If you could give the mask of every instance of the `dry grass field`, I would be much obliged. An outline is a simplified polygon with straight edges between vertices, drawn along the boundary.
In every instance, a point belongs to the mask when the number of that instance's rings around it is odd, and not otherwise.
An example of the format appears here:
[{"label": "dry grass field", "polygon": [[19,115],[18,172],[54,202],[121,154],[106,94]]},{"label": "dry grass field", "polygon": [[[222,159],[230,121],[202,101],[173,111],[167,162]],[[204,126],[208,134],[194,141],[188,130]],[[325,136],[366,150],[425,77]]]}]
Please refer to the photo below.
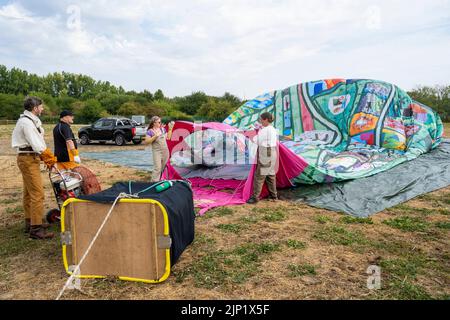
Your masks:
[{"label": "dry grass field", "polygon": [[[62,299],[323,299],[448,299],[450,295],[450,244],[449,240],[450,218],[450,187],[418,197],[365,219],[359,219],[334,212],[284,201],[275,202],[262,201],[255,205],[217,208],[196,219],[196,234],[194,243],[184,252],[167,281],[156,285],[128,282],[112,279],[82,279],[82,291],[67,290]],[[55,299],[67,279],[63,266],[59,238],[46,241],[32,241],[23,233],[22,182],[13,151],[10,147],[10,137],[13,126],[0,126],[0,299]],[[130,144],[124,147],[109,145],[80,146],[82,161],[97,174],[103,189],[120,180],[149,180],[149,173],[83,158],[83,152],[134,149],[144,148]],[[381,267],[381,290],[367,289],[367,269],[371,264]],[[56,206],[47,174],[42,170],[42,176],[45,182],[46,210]],[[50,127],[46,126],[48,142],[51,147]],[[446,135],[450,137],[450,124],[446,124]]]}]

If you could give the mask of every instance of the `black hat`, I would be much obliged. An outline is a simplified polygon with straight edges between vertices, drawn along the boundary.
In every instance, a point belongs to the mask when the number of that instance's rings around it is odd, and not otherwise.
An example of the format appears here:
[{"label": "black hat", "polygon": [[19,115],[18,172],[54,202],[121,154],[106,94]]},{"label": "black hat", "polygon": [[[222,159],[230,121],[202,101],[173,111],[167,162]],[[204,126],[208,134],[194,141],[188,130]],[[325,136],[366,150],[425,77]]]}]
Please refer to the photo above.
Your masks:
[{"label": "black hat", "polygon": [[60,115],[60,119],[66,116],[73,116],[73,113],[72,112],[68,110],[65,110],[61,112]]}]

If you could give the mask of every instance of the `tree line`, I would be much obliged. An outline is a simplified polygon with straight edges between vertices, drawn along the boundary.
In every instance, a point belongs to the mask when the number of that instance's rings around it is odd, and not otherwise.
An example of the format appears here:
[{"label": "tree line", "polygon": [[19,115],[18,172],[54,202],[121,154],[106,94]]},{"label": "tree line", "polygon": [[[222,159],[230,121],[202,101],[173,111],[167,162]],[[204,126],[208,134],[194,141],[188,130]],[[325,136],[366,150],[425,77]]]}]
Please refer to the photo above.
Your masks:
[{"label": "tree line", "polygon": [[[92,122],[101,117],[116,115],[128,117],[132,115],[161,116],[164,121],[175,119],[192,121],[196,120],[211,121],[221,121],[245,102],[230,93],[225,93],[222,97],[208,96],[202,90],[183,97],[169,98],[159,89],[152,93],[147,90],[141,92],[127,91],[122,87],[113,85],[107,81],[98,81],[86,75],[65,72],[49,74],[45,76],[39,76],[17,68],[8,69],[5,65],[0,65],[0,119],[16,120],[23,111],[23,98],[28,95],[34,95],[43,99],[47,108],[43,121],[53,122],[57,120],[59,113],[63,110],[71,110],[75,115],[75,122],[80,123],[87,123]],[[413,99],[426,105],[437,111],[443,121],[450,122],[450,86],[420,86],[408,92]]]},{"label": "tree line", "polygon": [[437,85],[433,87],[427,86],[420,86],[407,93],[411,96],[411,98],[417,101],[434,109],[441,117],[442,121],[446,122],[450,122],[450,85]]},{"label": "tree line", "polygon": [[69,110],[75,113],[75,123],[87,123],[92,122],[102,117],[117,115],[128,117],[135,115],[144,115],[148,117],[155,115],[161,116],[164,121],[175,119],[192,121],[196,120],[211,121],[221,121],[243,103],[241,99],[229,93],[219,97],[210,96],[201,91],[195,92],[187,96],[170,98],[165,96],[160,88],[153,93],[147,90],[141,92],[127,91],[122,87],[113,85],[107,81],[98,81],[86,75],[65,72],[59,73],[55,72],[44,76],[39,76],[17,68],[8,69],[5,65],[0,65],[0,119],[17,120],[23,111],[23,101],[26,96],[31,95],[40,97],[46,105],[46,111],[42,118],[46,122],[53,122],[57,120],[59,113],[63,110]]}]

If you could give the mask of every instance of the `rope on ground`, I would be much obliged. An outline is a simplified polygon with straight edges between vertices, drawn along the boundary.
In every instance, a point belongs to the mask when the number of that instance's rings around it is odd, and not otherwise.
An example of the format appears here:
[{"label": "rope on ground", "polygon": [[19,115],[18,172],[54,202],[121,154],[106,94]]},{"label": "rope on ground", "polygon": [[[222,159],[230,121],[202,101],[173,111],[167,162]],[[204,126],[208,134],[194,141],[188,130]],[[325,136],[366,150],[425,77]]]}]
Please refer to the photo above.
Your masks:
[{"label": "rope on ground", "polygon": [[89,253],[98,237],[106,224],[106,223],[110,217],[112,212],[116,205],[119,200],[123,198],[135,198],[136,196],[124,193],[120,193],[115,200],[112,205],[110,209],[96,233],[94,237],[90,243],[86,251],[77,265],[76,265],[74,270],[73,270],[71,275],[66,282],[64,286],[59,293],[56,299],[57,300],[59,300],[62,296],[67,288],[71,285],[74,279],[80,270],[80,267]]}]

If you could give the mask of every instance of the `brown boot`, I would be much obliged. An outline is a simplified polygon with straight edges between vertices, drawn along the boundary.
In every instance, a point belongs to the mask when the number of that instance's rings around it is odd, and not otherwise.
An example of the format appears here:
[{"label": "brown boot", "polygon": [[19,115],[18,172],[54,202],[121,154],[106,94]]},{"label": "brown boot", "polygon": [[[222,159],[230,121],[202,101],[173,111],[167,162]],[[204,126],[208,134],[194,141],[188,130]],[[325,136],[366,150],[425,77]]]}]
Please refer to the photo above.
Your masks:
[{"label": "brown boot", "polygon": [[30,231],[30,235],[28,236],[32,239],[49,239],[54,237],[54,233],[50,232],[47,232],[45,228],[40,225],[34,225],[36,226],[31,226]]},{"label": "brown boot", "polygon": [[31,219],[25,219],[25,224],[24,233],[30,233],[31,223]]},{"label": "brown boot", "polygon": [[[30,233],[31,223],[31,219],[25,219],[25,224],[24,233]],[[50,224],[46,223],[43,222],[41,226],[46,229],[48,229],[50,226]]]}]

